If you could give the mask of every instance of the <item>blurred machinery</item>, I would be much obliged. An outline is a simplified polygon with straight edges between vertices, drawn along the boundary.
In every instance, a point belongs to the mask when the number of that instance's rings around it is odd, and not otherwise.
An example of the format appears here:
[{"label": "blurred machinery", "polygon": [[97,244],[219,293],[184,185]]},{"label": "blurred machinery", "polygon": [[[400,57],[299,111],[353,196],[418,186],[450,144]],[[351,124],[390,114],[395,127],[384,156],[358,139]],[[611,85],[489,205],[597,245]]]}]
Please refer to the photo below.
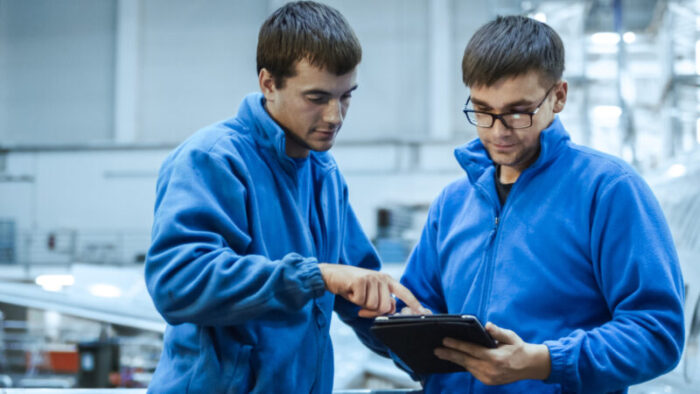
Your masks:
[{"label": "blurred machinery", "polygon": [[146,387],[157,364],[162,348],[162,334],[166,326],[155,310],[145,290],[142,273],[143,265],[113,267],[100,265],[73,264],[65,274],[42,274],[34,281],[0,280],[0,310],[2,314],[0,321],[0,386],[24,388],[35,387],[65,388],[80,387],[98,388],[121,387]]},{"label": "blurred machinery", "polygon": [[387,204],[377,209],[377,234],[373,242],[381,258],[384,263],[405,263],[413,247],[418,240],[424,222],[427,215],[428,205],[422,204],[409,205],[401,204]]},{"label": "blurred machinery", "polygon": [[411,246],[410,241],[404,237],[404,233],[411,227],[412,221],[412,215],[410,209],[401,205],[397,205],[390,207],[382,207],[377,210],[377,234],[374,243],[379,255],[384,262],[402,262],[406,261]]}]

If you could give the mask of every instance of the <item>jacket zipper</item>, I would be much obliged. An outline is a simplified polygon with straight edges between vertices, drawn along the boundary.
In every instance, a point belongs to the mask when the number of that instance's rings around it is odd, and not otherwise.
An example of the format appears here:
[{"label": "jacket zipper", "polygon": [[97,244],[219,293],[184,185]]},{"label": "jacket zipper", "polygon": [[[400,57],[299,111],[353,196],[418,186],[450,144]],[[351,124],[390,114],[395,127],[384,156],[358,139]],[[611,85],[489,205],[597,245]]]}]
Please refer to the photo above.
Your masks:
[{"label": "jacket zipper", "polygon": [[[486,282],[482,291],[479,304],[478,317],[486,325],[486,312],[489,301],[493,279],[493,274],[495,262],[497,238],[500,233],[498,228],[502,219],[508,200],[506,198],[506,203],[501,208],[500,202],[496,203],[492,200],[488,191],[480,187],[482,193],[491,204],[494,209],[494,220],[492,229],[487,240],[487,248],[491,248],[487,252],[487,257],[485,262],[487,271],[485,277]],[[473,393],[476,379],[472,374],[468,374],[469,388],[468,393]]]},{"label": "jacket zipper", "polygon": [[[489,238],[490,247],[486,278],[487,282],[484,287],[479,308],[479,319],[486,319],[486,312],[491,295],[496,257],[500,236],[499,226],[502,222],[504,218],[509,211],[513,197],[517,193],[513,193],[518,189],[518,185],[522,183],[523,176],[528,172],[526,168],[520,175],[513,186],[503,206],[498,210],[500,203],[497,205],[492,232]],[[482,322],[486,325],[486,320]],[[489,200],[493,203],[489,196]]]},{"label": "jacket zipper", "polygon": [[486,272],[485,276],[486,282],[482,291],[479,308],[478,315],[485,325],[486,322],[486,310],[489,303],[489,299],[493,280],[496,251],[496,240],[499,233],[498,228],[500,220],[500,217],[496,214],[493,227],[487,241],[490,249],[487,254],[486,268]]}]

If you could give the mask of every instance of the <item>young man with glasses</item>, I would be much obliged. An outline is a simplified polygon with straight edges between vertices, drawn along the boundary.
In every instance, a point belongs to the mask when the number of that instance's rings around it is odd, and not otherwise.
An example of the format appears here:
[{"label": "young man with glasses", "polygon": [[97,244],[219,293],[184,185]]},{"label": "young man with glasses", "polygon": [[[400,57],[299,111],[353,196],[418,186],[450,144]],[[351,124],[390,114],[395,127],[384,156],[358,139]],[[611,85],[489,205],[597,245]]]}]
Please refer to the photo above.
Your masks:
[{"label": "young man with glasses", "polygon": [[454,151],[467,176],[446,187],[432,205],[422,235],[410,258],[402,281],[432,313],[476,314],[499,345],[494,350],[447,338],[434,354],[464,367],[465,373],[421,375],[426,393],[496,393],[625,392],[627,387],[671,370],[680,358],[684,342],[683,281],[671,235],[657,201],[643,179],[624,161],[572,142],[557,115],[566,103],[568,85],[562,78],[565,51],[557,33],[543,23],[521,16],[500,17],[480,28],[471,39],[463,56],[463,80],[471,92],[464,109],[468,122],[476,126],[479,138]]},{"label": "young man with glasses", "polygon": [[152,239],[145,267],[146,285],[159,312],[168,323],[164,338],[164,349],[149,388],[153,393],[330,393],[333,385],[333,354],[329,331],[333,310],[354,329],[362,341],[376,351],[385,352],[368,330],[375,316],[395,311],[393,293],[417,309],[421,309],[414,296],[390,276],[376,271],[381,267],[376,252],[364,234],[348,202],[348,188],[329,151],[341,127],[356,85],[356,68],[361,58],[361,46],[350,26],[337,10],[319,3],[304,1],[284,4],[263,23],[258,37],[257,66],[261,93],[250,93],[243,101],[236,116],[198,131],[168,156],[159,173]]}]

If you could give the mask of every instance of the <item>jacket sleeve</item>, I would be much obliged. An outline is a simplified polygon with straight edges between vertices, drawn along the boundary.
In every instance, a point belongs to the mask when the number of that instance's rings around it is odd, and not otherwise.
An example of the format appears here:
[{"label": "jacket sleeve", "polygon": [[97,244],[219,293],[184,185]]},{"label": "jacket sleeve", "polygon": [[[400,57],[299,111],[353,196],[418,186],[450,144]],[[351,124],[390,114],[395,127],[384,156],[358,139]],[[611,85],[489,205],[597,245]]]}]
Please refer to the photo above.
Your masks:
[{"label": "jacket sleeve", "polygon": [[159,175],[151,244],[145,266],[145,275],[147,287],[157,309],[170,325],[188,322],[203,325],[234,325],[269,313],[286,313],[297,311],[312,298],[323,295],[325,288],[316,260],[291,253],[278,260],[271,260],[263,255],[246,254],[252,239],[248,232],[247,191],[241,169],[243,165],[232,158],[226,159],[212,152],[195,150],[182,152],[167,159]]},{"label": "jacket sleeve", "polygon": [[[378,271],[381,267],[380,259],[375,249],[363,231],[351,206],[347,204],[346,209],[344,234],[342,242],[341,254],[339,263]],[[340,296],[335,296],[334,309],[342,321],[347,324],[353,329],[360,340],[371,350],[383,356],[387,356],[387,348],[371,333],[370,328],[374,319],[358,317],[359,307]],[[345,201],[347,201],[347,188],[345,188]]]},{"label": "jacket sleeve", "polygon": [[684,342],[683,281],[671,235],[662,212],[652,192],[640,177],[628,173],[611,182],[597,196],[591,220],[591,257],[595,276],[612,316],[612,320],[598,327],[576,330],[566,337],[546,342],[551,356],[551,372],[548,382],[559,383],[566,392],[608,392],[653,378],[672,369],[679,361]]}]

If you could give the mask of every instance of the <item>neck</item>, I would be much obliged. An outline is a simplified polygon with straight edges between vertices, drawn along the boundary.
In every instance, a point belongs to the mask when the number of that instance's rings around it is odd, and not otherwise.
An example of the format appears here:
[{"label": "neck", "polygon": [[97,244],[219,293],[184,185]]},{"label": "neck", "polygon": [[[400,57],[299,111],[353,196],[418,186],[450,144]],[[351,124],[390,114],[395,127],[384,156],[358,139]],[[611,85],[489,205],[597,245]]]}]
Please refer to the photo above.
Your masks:
[{"label": "neck", "polygon": [[285,154],[290,157],[295,158],[304,158],[308,157],[309,153],[309,149],[305,147],[303,141],[299,141],[297,137],[286,128],[282,123],[277,120],[274,113],[268,105],[267,101],[264,101],[263,107],[268,114],[273,120],[283,131],[285,135]]},{"label": "neck", "polygon": [[311,150],[303,147],[303,141],[298,141],[296,136],[292,133],[287,131],[284,127],[281,126],[285,133],[285,152],[289,157],[301,159],[308,157]]},{"label": "neck", "polygon": [[540,146],[538,146],[536,150],[530,154],[531,156],[518,163],[516,163],[512,166],[500,165],[500,174],[499,179],[502,183],[506,184],[511,183],[515,183],[519,177],[521,173],[536,161],[539,156],[540,152]]},{"label": "neck", "polygon": [[503,184],[508,184],[515,183],[522,171],[515,167],[511,167],[502,165],[498,167],[500,168],[499,181]]}]

